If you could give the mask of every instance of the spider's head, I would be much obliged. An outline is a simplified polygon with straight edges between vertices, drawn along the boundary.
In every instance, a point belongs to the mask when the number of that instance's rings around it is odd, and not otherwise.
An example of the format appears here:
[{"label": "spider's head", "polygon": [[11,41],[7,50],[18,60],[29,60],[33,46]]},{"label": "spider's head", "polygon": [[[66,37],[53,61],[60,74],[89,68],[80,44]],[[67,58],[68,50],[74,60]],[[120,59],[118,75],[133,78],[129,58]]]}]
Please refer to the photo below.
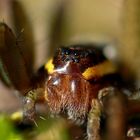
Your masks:
[{"label": "spider's head", "polygon": [[46,65],[46,69],[47,69],[49,73],[54,73],[52,72],[56,71],[59,73],[64,73],[68,74],[73,73],[77,73],[82,74],[85,78],[86,79],[91,79],[94,77],[100,77],[107,74],[112,73],[114,73],[115,69],[115,68],[110,61],[107,60],[102,51],[101,48],[94,45],[69,45],[71,46],[58,48],[54,56]]}]

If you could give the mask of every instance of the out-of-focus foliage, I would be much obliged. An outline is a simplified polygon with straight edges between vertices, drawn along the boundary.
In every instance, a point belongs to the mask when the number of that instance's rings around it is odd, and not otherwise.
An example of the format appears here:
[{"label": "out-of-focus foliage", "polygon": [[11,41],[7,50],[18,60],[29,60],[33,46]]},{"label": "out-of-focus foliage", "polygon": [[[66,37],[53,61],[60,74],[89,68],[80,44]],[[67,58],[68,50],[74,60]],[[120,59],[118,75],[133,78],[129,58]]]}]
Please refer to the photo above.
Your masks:
[{"label": "out-of-focus foliage", "polygon": [[128,76],[127,73],[128,70],[131,70],[135,77],[138,81],[138,88],[140,85],[140,1],[138,0],[124,0],[123,4],[122,21],[122,27],[120,39],[121,40],[120,53],[121,59],[124,63],[127,68],[126,69],[124,73],[126,73],[126,76]]},{"label": "out-of-focus foliage", "polygon": [[45,139],[50,140],[70,140],[70,138],[68,132],[68,125],[64,119],[46,119],[48,120],[43,120],[39,122],[37,130],[38,135],[37,136],[34,140],[47,140]]},{"label": "out-of-focus foliage", "polygon": [[[18,128],[17,125],[16,120],[14,120],[14,123],[12,118],[6,115],[0,115],[0,140],[24,140],[26,136],[26,140],[31,140],[29,139],[36,140],[70,140],[70,135],[69,137],[68,129],[69,127],[67,123],[64,119],[60,118],[55,119],[49,118],[48,118],[44,120],[37,121],[37,124],[38,126],[31,127],[31,129],[23,129],[26,125],[24,127],[24,124],[19,124]],[[18,131],[19,127],[21,131]]]},{"label": "out-of-focus foliage", "polygon": [[22,135],[18,133],[18,132],[11,121],[4,115],[0,115],[0,139],[3,140],[24,140]]}]

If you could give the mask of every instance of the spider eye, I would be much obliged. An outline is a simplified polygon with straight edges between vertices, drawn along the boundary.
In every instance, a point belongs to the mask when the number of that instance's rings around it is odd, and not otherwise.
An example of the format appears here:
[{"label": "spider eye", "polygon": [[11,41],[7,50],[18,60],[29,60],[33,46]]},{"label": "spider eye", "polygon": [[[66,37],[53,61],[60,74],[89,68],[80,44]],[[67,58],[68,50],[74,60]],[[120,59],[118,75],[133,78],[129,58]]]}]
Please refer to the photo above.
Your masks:
[{"label": "spider eye", "polygon": [[62,56],[67,55],[71,54],[70,53],[70,50],[67,48],[61,48],[61,54]]},{"label": "spider eye", "polygon": [[79,59],[77,57],[76,59],[75,57],[74,62],[79,63]]},{"label": "spider eye", "polygon": [[74,56],[78,56],[78,52],[74,52]]},{"label": "spider eye", "polygon": [[70,50],[66,50],[65,53],[65,55],[69,55],[70,54]]}]

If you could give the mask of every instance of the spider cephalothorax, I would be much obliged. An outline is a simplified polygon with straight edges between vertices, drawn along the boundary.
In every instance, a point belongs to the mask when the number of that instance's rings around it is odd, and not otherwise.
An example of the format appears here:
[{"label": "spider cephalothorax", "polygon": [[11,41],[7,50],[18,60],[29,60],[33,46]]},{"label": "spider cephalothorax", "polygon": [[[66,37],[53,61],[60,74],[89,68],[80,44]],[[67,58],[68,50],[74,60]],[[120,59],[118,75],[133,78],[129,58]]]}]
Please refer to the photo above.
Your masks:
[{"label": "spider cephalothorax", "polygon": [[58,48],[54,56],[53,61],[53,62],[55,69],[59,69],[61,66],[61,68],[65,66],[68,62],[72,62],[70,63],[75,64],[79,67],[79,69],[82,73],[86,68],[97,65],[101,63],[106,60],[106,59],[103,54],[103,52],[98,47],[98,50],[96,46],[96,49],[94,45],[75,45],[71,46],[73,45],[65,47]]},{"label": "spider cephalothorax", "polygon": [[60,113],[60,111],[65,110],[68,114],[69,117],[75,120],[78,118],[84,119],[86,116],[91,107],[91,102],[93,98],[97,98],[98,91],[104,87],[112,85],[113,87],[118,81],[119,83],[119,78],[117,78],[116,70],[112,63],[106,59],[101,50],[93,45],[76,45],[72,46],[64,47],[58,49],[53,59],[51,59],[49,63],[46,64],[46,68],[49,72],[49,76],[46,82],[45,88],[46,96],[48,103],[50,108],[53,113]]}]

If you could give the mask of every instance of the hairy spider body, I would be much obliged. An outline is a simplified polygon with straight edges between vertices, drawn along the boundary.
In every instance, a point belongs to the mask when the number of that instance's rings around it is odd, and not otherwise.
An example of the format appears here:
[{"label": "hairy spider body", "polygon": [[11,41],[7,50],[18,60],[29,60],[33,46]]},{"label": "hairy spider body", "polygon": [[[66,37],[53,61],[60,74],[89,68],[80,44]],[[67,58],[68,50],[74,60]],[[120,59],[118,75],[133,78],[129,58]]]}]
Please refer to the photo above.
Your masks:
[{"label": "hairy spider body", "polygon": [[[116,75],[116,70],[112,63],[105,58],[105,57],[99,48],[94,48],[96,47],[92,45],[84,47],[76,45],[65,48],[67,47],[59,48],[57,51],[53,59],[53,60],[45,65],[45,68],[48,70],[49,74],[48,78],[45,85],[46,99],[50,108],[51,112],[55,113],[59,113],[63,110],[67,112],[69,117],[70,118],[74,120],[79,119],[81,119],[81,123],[86,118],[87,114],[91,108],[91,104],[92,100],[97,98],[98,96],[98,91],[103,88],[109,86],[117,86],[120,81],[117,74]],[[104,66],[108,66],[107,68]]]}]

